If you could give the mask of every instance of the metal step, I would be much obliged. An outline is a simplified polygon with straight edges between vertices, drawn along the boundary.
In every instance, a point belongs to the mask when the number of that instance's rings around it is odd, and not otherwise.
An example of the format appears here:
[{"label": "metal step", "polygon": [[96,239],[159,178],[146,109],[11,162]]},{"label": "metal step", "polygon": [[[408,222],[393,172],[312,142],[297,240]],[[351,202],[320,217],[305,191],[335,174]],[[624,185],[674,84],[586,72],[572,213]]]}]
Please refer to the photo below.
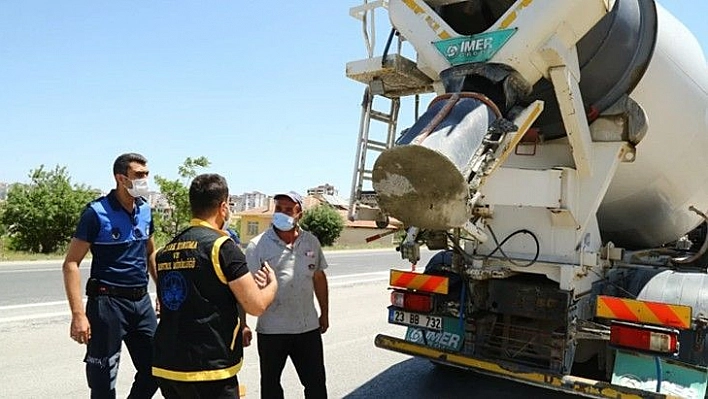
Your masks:
[{"label": "metal step", "polygon": [[[364,191],[364,182],[372,182],[373,171],[367,168],[367,159],[375,153],[381,153],[394,145],[400,102],[400,97],[388,97],[390,108],[387,113],[379,111],[373,109],[374,98],[378,95],[371,93],[370,86],[366,87],[362,104],[362,116],[357,147],[356,163],[354,170],[348,216],[349,220],[372,220],[380,223],[384,226],[388,224],[386,216],[382,214],[377,204],[376,197],[374,191]],[[385,141],[371,139],[369,135],[372,121],[382,123],[386,126],[386,134]]]},{"label": "metal step", "polygon": [[384,56],[374,57],[347,63],[346,72],[347,77],[367,85],[371,88],[373,94],[393,98],[433,92],[432,79],[418,69],[416,63],[398,54],[391,54]]}]

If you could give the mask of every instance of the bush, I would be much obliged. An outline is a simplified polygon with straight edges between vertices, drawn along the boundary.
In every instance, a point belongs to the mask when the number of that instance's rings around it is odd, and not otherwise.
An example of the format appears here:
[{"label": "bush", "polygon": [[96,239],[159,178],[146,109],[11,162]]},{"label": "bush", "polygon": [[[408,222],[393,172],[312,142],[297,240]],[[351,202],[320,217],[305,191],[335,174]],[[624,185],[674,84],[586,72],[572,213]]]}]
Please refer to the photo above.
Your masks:
[{"label": "bush", "polygon": [[332,206],[325,204],[321,204],[305,211],[300,221],[300,225],[303,229],[308,231],[315,235],[323,246],[331,246],[339,237],[344,227],[344,221],[341,215]]}]

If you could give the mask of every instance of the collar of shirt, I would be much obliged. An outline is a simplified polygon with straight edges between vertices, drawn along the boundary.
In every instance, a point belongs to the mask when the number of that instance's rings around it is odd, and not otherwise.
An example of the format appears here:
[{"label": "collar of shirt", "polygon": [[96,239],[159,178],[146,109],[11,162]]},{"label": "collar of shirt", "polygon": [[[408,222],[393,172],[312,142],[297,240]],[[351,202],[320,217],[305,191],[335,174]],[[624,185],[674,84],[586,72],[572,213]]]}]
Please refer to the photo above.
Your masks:
[{"label": "collar of shirt", "polygon": [[132,217],[140,212],[140,207],[145,201],[140,197],[135,198],[134,204],[132,212],[128,212],[125,208],[123,208],[117,197],[117,193],[115,189],[113,189],[105,196],[108,200],[109,205],[116,211],[122,210],[128,214]]},{"label": "collar of shirt", "polygon": [[[288,244],[279,237],[274,227],[272,226],[265,232],[264,236],[278,243],[282,246],[286,248],[293,249],[298,245],[302,236],[302,229],[290,247]],[[299,229],[298,225],[294,228]]]},{"label": "collar of shirt", "polygon": [[199,226],[209,228],[216,231],[220,234],[226,236],[230,235],[226,231],[219,229],[216,228],[206,221],[198,218],[192,218],[190,221],[190,225],[191,227],[195,227]]}]

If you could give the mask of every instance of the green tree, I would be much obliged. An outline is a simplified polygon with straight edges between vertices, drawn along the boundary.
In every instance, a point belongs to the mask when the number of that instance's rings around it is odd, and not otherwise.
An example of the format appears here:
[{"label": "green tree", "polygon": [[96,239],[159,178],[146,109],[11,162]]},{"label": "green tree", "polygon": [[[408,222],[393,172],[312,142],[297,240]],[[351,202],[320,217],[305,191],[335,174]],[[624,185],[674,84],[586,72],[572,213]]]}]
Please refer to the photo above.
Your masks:
[{"label": "green tree", "polygon": [[332,206],[325,204],[321,204],[305,211],[299,223],[302,228],[310,232],[317,237],[323,246],[331,246],[339,237],[344,227],[344,221],[341,215]]},{"label": "green tree", "polygon": [[197,176],[197,168],[205,168],[209,166],[211,162],[204,156],[193,159],[189,157],[178,168],[178,173],[181,179],[170,180],[158,175],[153,178],[159,187],[160,191],[166,198],[169,210],[159,217],[155,217],[155,223],[159,233],[172,237],[187,227],[191,218],[191,214],[189,202],[189,186],[193,178]]},{"label": "green tree", "polygon": [[52,253],[60,249],[70,240],[81,213],[86,204],[98,195],[98,191],[83,185],[72,185],[66,168],[57,166],[52,170],[46,170],[42,164],[38,169],[30,171],[31,184],[15,184],[10,187],[0,217],[0,222],[7,231],[10,237],[10,245],[12,249],[40,253]]},{"label": "green tree", "polygon": [[0,260],[4,259],[4,255],[6,248],[7,234],[7,230],[6,226],[2,222],[2,216],[5,205],[5,201],[0,201]]},{"label": "green tree", "polygon": [[0,201],[0,240],[2,240],[7,234],[7,228],[2,222],[3,212],[6,205],[5,206],[5,201]]}]

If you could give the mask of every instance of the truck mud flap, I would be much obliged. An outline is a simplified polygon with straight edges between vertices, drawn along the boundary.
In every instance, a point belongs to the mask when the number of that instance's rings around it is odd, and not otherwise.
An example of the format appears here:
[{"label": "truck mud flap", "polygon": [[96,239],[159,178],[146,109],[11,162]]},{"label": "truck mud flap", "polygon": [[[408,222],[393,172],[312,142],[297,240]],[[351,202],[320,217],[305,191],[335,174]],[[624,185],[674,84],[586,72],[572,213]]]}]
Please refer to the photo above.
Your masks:
[{"label": "truck mud flap", "polygon": [[500,364],[489,361],[447,352],[406,341],[402,339],[380,334],[375,337],[375,346],[381,348],[413,356],[427,358],[436,362],[471,370],[477,372],[507,379],[548,389],[599,398],[631,399],[654,398],[678,398],[674,396],[650,392],[616,385],[606,382],[566,375],[545,374],[518,366],[513,366],[504,367]]}]

